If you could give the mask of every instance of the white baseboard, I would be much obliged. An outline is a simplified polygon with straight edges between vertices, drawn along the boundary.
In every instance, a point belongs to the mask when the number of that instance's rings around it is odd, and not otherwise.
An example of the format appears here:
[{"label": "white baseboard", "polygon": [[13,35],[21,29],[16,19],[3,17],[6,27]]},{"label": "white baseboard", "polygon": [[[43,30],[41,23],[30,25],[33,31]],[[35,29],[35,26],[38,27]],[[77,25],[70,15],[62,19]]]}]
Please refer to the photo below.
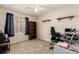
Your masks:
[{"label": "white baseboard", "polygon": [[48,40],[43,39],[39,38],[38,39],[49,42],[51,43],[51,40],[50,39]]}]

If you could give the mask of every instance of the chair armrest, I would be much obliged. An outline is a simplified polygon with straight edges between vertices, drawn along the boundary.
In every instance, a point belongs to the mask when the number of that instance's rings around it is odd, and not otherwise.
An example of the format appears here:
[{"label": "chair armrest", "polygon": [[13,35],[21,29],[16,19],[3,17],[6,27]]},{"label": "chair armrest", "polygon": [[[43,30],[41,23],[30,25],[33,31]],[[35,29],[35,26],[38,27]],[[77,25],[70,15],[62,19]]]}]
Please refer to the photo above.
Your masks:
[{"label": "chair armrest", "polygon": [[6,41],[10,42],[9,38],[7,34],[5,34],[5,43]]},{"label": "chair armrest", "polygon": [[5,38],[5,41],[10,41],[9,38]]}]

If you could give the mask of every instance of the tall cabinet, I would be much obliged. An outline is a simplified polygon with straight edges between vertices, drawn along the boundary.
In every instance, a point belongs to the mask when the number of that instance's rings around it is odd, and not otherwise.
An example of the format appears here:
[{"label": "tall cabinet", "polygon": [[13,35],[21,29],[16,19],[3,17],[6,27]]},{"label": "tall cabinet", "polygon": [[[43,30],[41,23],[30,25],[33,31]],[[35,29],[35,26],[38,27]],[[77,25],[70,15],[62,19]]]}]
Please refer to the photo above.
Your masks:
[{"label": "tall cabinet", "polygon": [[30,21],[29,24],[29,39],[31,40],[32,39],[36,39],[36,22]]}]

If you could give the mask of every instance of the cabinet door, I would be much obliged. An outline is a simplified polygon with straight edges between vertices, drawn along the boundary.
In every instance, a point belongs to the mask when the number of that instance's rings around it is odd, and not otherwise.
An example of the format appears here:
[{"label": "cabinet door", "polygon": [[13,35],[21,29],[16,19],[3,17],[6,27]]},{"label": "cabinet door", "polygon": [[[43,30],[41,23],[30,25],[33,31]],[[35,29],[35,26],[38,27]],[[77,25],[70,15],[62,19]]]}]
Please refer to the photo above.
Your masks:
[{"label": "cabinet door", "polygon": [[35,39],[36,37],[36,22],[29,22],[29,39]]}]

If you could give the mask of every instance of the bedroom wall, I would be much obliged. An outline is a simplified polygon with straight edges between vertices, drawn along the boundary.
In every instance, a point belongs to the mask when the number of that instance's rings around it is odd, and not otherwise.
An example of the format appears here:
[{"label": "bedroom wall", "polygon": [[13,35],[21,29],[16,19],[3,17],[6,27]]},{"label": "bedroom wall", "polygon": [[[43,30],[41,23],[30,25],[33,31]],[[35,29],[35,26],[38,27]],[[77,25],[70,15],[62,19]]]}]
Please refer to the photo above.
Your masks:
[{"label": "bedroom wall", "polygon": [[[59,10],[50,12],[50,13],[43,15],[42,14],[39,18],[38,16],[37,25],[37,32],[38,36],[37,34],[38,39],[42,39],[43,40],[51,42],[50,41],[51,35],[50,34],[50,30],[51,26],[54,26],[57,33],[58,32],[65,34],[64,33],[64,29],[67,28],[77,28],[75,29],[79,30],[79,6],[71,6],[69,7],[63,8]],[[72,20],[66,19],[64,19],[60,21],[56,20],[56,18],[60,17],[71,16],[69,15],[74,15],[75,16]],[[43,20],[47,20],[45,19],[49,19],[53,20],[49,22],[40,22]]]},{"label": "bedroom wall", "polygon": [[[25,17],[29,17],[29,20],[32,21],[36,21],[36,18],[33,16],[21,13],[17,12],[7,9],[6,9],[2,7],[0,7],[0,30],[4,32],[5,23],[6,15],[7,12],[14,14],[14,20],[25,20]],[[24,35],[24,32],[15,32],[15,36],[10,38],[11,43],[14,43],[26,40],[28,40],[28,35]],[[14,26],[16,27],[16,23]],[[14,29],[15,31],[17,30],[15,29]],[[22,24],[23,24],[23,23],[22,22]]]}]

